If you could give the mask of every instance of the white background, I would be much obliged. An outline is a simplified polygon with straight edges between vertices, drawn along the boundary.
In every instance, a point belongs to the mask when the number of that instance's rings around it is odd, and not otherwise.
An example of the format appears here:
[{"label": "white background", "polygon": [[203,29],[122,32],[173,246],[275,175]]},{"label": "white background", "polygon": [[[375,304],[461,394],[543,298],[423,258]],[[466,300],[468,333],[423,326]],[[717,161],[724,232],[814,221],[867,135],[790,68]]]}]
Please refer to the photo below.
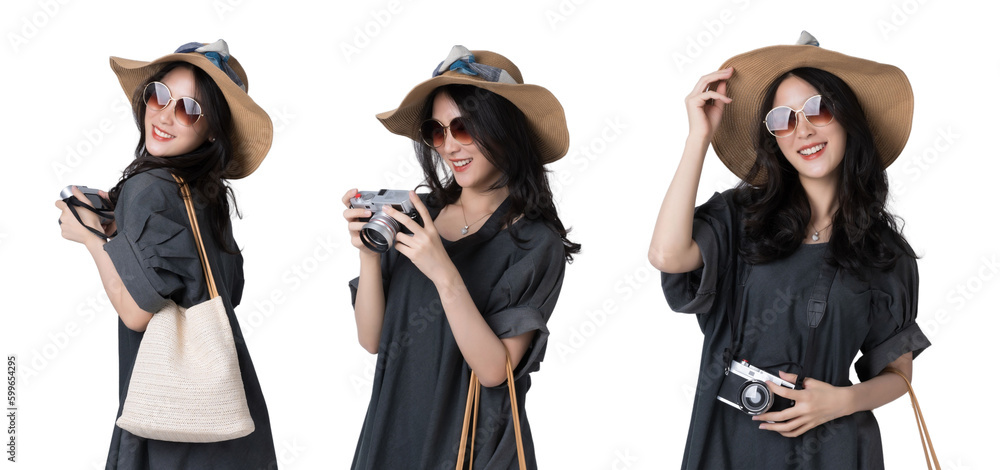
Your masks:
[{"label": "white background", "polygon": [[[476,3],[423,0],[319,3],[250,0],[178,1],[149,4],[39,0],[2,3],[0,15],[3,108],[0,171],[7,194],[0,219],[1,353],[20,356],[18,462],[2,468],[103,468],[117,405],[117,320],[84,247],[61,239],[53,202],[68,183],[110,188],[131,159],[138,134],[122,104],[123,96],[107,56],[152,60],[186,42],[224,39],[249,73],[250,94],[276,119],[272,152],[253,176],[233,183],[244,218],[234,223],[246,260],[246,289],[238,314],[265,394],[282,469],[348,468],[369,399],[374,359],[358,345],[346,281],[357,274],[357,255],[348,240],[339,197],[348,189],[411,188],[420,181],[409,141],[386,132],[373,115],[395,107],[410,88],[426,78],[454,44],[502,52],[519,66],[527,82],[547,86],[565,106],[572,140],[570,155],[549,167],[562,218],[584,250],[568,268],[560,301],[550,322],[551,342],[526,403],[542,469],[655,469],[679,467],[688,425],[702,337],[694,318],[670,312],[645,255],[654,218],[680,155],[687,126],[682,100],[700,76],[717,68],[726,58],[754,48],[794,42],[803,28],[817,36],[823,47],[899,66],[909,75],[917,102],[909,145],[889,171],[894,188],[893,209],[906,220],[905,234],[921,256],[920,324],[934,345],[914,362],[915,384],[945,469],[974,469],[996,465],[986,431],[997,418],[987,340],[997,332],[997,212],[994,204],[997,172],[995,82],[999,70],[992,28],[998,7],[988,2],[925,0],[806,2],[752,0],[681,3],[562,0]],[[878,410],[888,468],[921,468],[923,460],[913,416],[905,397]],[[699,204],[737,180],[710,154],[699,190]]]}]

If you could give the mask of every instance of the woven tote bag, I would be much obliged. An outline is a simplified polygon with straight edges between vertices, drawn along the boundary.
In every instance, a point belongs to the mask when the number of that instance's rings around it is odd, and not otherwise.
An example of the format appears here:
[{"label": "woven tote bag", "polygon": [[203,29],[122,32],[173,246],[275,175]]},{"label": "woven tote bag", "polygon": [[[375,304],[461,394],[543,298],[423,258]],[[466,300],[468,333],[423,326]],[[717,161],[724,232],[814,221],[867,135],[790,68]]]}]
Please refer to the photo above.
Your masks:
[{"label": "woven tote bag", "polygon": [[254,424],[249,412],[231,328],[225,307],[216,287],[195,215],[189,188],[180,177],[173,176],[179,183],[207,282],[210,299],[186,309],[171,301],[150,320],[139,347],[122,414],[116,424],[123,429],[143,438],[167,441],[201,443],[224,441],[246,436],[254,431]]}]

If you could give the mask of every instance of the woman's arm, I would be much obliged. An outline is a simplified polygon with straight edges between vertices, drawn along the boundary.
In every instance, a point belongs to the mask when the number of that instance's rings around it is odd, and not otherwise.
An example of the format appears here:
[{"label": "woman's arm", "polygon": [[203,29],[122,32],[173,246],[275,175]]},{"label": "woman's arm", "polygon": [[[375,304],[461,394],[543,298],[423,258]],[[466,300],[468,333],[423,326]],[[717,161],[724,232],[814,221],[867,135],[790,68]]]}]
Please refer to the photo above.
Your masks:
[{"label": "woman's arm", "polygon": [[[654,229],[648,255],[650,263],[660,271],[670,273],[689,272],[702,266],[703,262],[699,248],[692,238],[693,222],[696,195],[708,146],[721,120],[724,104],[732,101],[725,95],[726,81],[732,74],[734,69],[730,68],[704,75],[685,100],[689,118],[689,133],[680,162],[662,203]],[[720,82],[716,91],[707,90],[715,82]],[[708,104],[708,100],[715,100],[713,104]]]},{"label": "woman's arm", "polygon": [[[768,382],[769,387],[773,393],[796,401],[794,406],[778,412],[766,413],[753,417],[754,420],[773,421],[775,423],[761,423],[760,429],[775,431],[786,437],[796,437],[815,427],[834,419],[861,411],[873,410],[898,398],[907,392],[906,384],[895,374],[887,370],[891,368],[899,369],[910,380],[912,376],[912,353],[908,352],[891,363],[877,376],[860,383],[845,387],[838,387],[810,378],[803,380],[803,390],[791,390]],[[780,371],[781,379],[794,382],[797,376]]]},{"label": "woman's arm", "polygon": [[484,386],[491,387],[502,384],[506,379],[506,355],[509,354],[512,367],[516,367],[526,352],[534,336],[534,331],[509,338],[499,339],[487,323],[475,304],[463,280],[454,265],[449,263],[449,269],[434,282],[442,302],[442,306],[463,357],[479,378],[480,383]]},{"label": "woman's arm", "polygon": [[349,208],[344,211],[344,216],[347,221],[352,243],[360,252],[360,272],[358,286],[355,299],[355,317],[358,333],[359,342],[365,350],[373,354],[377,354],[380,340],[385,308],[385,297],[381,269],[381,255],[366,248],[360,238],[360,231],[365,223],[358,219],[364,217],[371,217],[371,212],[364,209],[350,209],[350,199],[358,193],[357,188],[352,188],[342,198],[342,202]]},{"label": "woman's arm", "polygon": [[[475,304],[461,276],[442,245],[440,237],[433,223],[428,223],[422,227],[405,215],[385,205],[382,210],[410,229],[413,235],[398,234],[395,248],[408,259],[435,284],[447,319],[463,357],[478,377],[483,386],[490,387],[502,384],[506,379],[506,357],[508,353],[512,364],[515,368],[526,352],[535,332],[529,332],[510,338],[500,339],[489,326]],[[410,199],[425,221],[433,220],[421,200],[411,190]]]},{"label": "woman's arm", "polygon": [[[93,258],[97,267],[105,290],[112,304],[126,327],[139,332],[144,331],[153,314],[142,310],[136,303],[125,287],[107,252],[103,249],[106,242],[88,230],[86,225],[102,232],[100,220],[96,214],[86,210],[77,211],[83,223],[77,221],[64,201],[60,200],[55,204],[62,212],[59,220],[63,238],[84,244]],[[77,199],[89,205],[89,200],[74,186],[73,193]]]},{"label": "woman's arm", "polygon": [[105,290],[113,306],[118,313],[125,326],[134,331],[144,332],[153,314],[139,307],[124,285],[107,252],[103,249],[105,242],[93,236],[93,241],[87,241],[85,245],[93,258],[97,267]]},{"label": "woman's arm", "polygon": [[901,371],[906,377],[908,381],[912,381],[912,353],[908,352],[890,363],[879,375],[861,383],[851,386],[849,414],[859,411],[873,410],[894,400],[907,393],[908,389],[905,383],[894,373],[888,371],[888,369],[896,369]]},{"label": "woman's arm", "polygon": [[358,339],[363,348],[374,355],[378,353],[381,331],[384,317],[385,305],[380,254],[368,252],[366,248],[362,248],[361,256],[361,264],[358,287],[355,300],[355,316],[358,332]]}]

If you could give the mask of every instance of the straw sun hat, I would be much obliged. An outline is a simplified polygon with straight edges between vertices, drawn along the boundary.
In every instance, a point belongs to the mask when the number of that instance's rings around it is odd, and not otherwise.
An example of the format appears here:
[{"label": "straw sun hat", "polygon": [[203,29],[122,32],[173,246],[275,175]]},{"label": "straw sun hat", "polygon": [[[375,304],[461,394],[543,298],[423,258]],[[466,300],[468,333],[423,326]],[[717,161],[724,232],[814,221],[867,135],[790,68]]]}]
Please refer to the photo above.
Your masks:
[{"label": "straw sun hat", "polygon": [[547,164],[562,158],[568,151],[569,135],[563,108],[553,94],[541,86],[524,84],[520,71],[515,64],[502,55],[488,51],[471,51],[462,46],[454,46],[448,56],[435,70],[431,78],[419,84],[410,91],[396,109],[381,113],[376,116],[390,132],[420,141],[419,128],[422,119],[421,112],[428,96],[438,87],[451,84],[472,85],[500,95],[515,105],[525,115],[533,141],[539,151],[542,163]]},{"label": "straw sun hat", "polygon": [[[727,167],[741,179],[745,179],[756,158],[757,138],[763,116],[759,116],[767,88],[778,78],[795,68],[810,67],[829,72],[843,80],[857,97],[871,128],[878,156],[885,169],[899,156],[906,143],[911,129],[914,105],[913,93],[906,75],[897,67],[850,56],[821,48],[815,38],[803,31],[797,44],[766,47],[741,54],[727,60],[720,68],[734,67],[733,76],[727,80],[726,94],[734,100],[725,108],[720,127],[711,142],[716,152]],[[751,183],[760,184],[765,181],[766,174],[762,171]]]},{"label": "straw sun hat", "polygon": [[233,145],[233,154],[223,176],[228,179],[238,179],[248,176],[258,167],[270,149],[273,136],[273,124],[268,114],[247,95],[247,74],[235,57],[230,56],[226,42],[221,39],[212,44],[190,43],[181,46],[175,53],[166,55],[150,62],[111,57],[110,64],[130,102],[137,87],[141,86],[165,64],[171,62],[184,62],[194,65],[208,74],[222,91],[232,115],[232,129],[229,137]]}]

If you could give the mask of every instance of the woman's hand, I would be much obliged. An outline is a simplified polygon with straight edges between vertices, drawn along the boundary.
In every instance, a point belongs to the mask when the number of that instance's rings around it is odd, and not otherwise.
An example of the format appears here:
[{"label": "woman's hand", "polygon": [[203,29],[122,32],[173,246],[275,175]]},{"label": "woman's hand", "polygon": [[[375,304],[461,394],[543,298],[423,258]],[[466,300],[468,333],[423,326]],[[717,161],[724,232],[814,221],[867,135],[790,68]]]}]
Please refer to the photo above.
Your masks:
[{"label": "woman's hand", "polygon": [[355,187],[342,196],[342,201],[347,208],[344,212],[344,217],[347,221],[352,245],[358,249],[360,254],[360,270],[355,301],[355,318],[357,325],[359,343],[369,352],[373,354],[378,353],[385,308],[385,297],[381,267],[381,254],[366,247],[362,241],[360,233],[366,222],[358,220],[363,217],[372,217],[371,211],[361,208],[351,208],[350,200],[359,193]]},{"label": "woman's hand", "polygon": [[[732,102],[732,99],[725,95],[726,89],[726,80],[732,76],[734,69],[732,67],[716,71],[701,77],[693,90],[685,99],[689,122],[689,136],[710,140],[719,126],[725,104]],[[715,82],[719,84],[714,91],[709,89]]]},{"label": "woman's hand", "polygon": [[422,226],[408,216],[388,206],[383,207],[384,212],[406,227],[412,234],[398,233],[396,237],[395,248],[402,254],[409,258],[413,264],[433,282],[439,286],[455,271],[455,267],[443,246],[440,236],[425,206],[414,191],[410,191],[408,196],[425,224]]},{"label": "woman's hand", "polygon": [[363,257],[365,255],[379,257],[379,253],[373,251],[367,248],[361,240],[360,235],[361,228],[367,223],[358,219],[373,216],[370,210],[358,208],[351,208],[350,200],[359,193],[357,188],[353,188],[342,196],[342,201],[347,208],[343,214],[348,223],[348,229],[351,236],[351,241],[352,245],[359,249]]},{"label": "woman's hand", "polygon": [[[107,233],[105,227],[101,224],[99,216],[93,212],[85,209],[76,211],[83,223],[82,225],[74,216],[68,204],[62,200],[57,200],[55,206],[62,211],[59,220],[62,238],[84,244],[100,241],[103,245],[104,241],[99,238],[86,227],[89,227],[100,232]],[[87,197],[74,185],[72,192],[75,197],[84,204],[93,207]]]},{"label": "woman's hand", "polygon": [[[693,240],[693,222],[696,195],[707,150],[712,137],[720,125],[725,104],[733,101],[726,94],[726,81],[735,72],[731,67],[701,77],[694,89],[685,99],[689,122],[689,132],[679,164],[662,203],[654,229],[648,253],[649,263],[660,271],[667,273],[687,273],[704,265],[699,246]],[[717,88],[713,91],[708,88],[717,83]]]},{"label": "woman's hand", "polygon": [[[837,418],[853,413],[851,406],[852,400],[850,387],[837,387],[821,381],[807,377],[803,382],[803,389],[794,390],[779,386],[771,382],[766,383],[773,394],[795,401],[795,405],[782,411],[770,412],[755,416],[751,419],[762,421],[774,421],[774,423],[761,423],[760,429],[776,431],[785,437],[797,437],[811,429]],[[797,375],[779,371],[780,378],[793,384],[797,378]]]}]

